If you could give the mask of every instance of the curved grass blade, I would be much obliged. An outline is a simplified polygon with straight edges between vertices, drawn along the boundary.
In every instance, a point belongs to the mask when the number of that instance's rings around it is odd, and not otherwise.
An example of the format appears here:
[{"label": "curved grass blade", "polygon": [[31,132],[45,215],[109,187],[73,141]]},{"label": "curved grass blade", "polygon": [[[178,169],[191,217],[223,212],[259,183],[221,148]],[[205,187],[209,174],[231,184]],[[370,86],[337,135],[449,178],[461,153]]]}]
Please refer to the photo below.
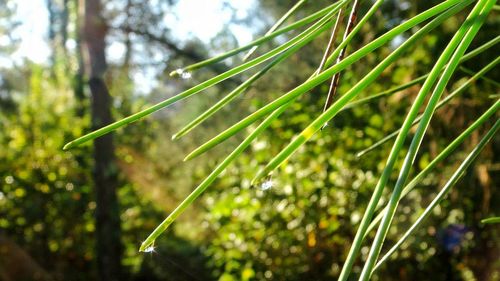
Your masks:
[{"label": "curved grass blade", "polygon": [[493,217],[489,218],[481,220],[481,223],[486,224],[493,224],[500,223],[500,217]]},{"label": "curved grass blade", "polygon": [[300,27],[310,23],[326,15],[336,8],[340,5],[346,4],[349,0],[346,1],[341,1],[334,3],[311,15],[305,18],[287,26],[275,31],[267,36],[264,36],[245,45],[208,59],[185,67],[171,72],[169,76],[176,76],[180,73],[190,72],[208,65],[216,63],[235,55],[239,53],[266,42],[282,34]]},{"label": "curved grass blade", "polygon": [[[467,169],[473,162],[488,143],[500,128],[500,120],[497,120],[495,124],[481,140],[465,159],[451,177],[446,183],[443,188],[424,211],[415,222],[397,242],[380,260],[373,269],[375,272],[383,263],[387,261],[390,256],[401,247],[402,243],[414,232],[431,213],[432,211],[443,199],[447,195],[451,189],[465,173]],[[500,222],[500,218],[493,218],[492,222]],[[485,219],[481,222],[485,223]]]},{"label": "curved grass blade", "polygon": [[320,20],[303,32],[288,42],[274,49],[263,55],[248,62],[233,68],[223,73],[205,81],[175,96],[158,103],[150,107],[92,132],[66,144],[62,149],[65,150],[75,147],[90,140],[94,139],[147,116],[163,108],[171,105],[176,102],[198,93],[207,88],[258,65],[304,40],[316,37],[331,26],[329,19],[340,8],[345,1],[340,3],[336,7]]},{"label": "curved grass blade", "polygon": [[[495,59],[495,60],[491,62],[485,67],[476,73],[463,84],[444,99],[439,102],[436,109],[440,108],[447,104],[453,98],[460,94],[480,78],[484,76],[484,74],[490,70],[500,62],[500,56]],[[401,129],[398,129],[378,141],[369,147],[357,153],[355,157],[360,157],[374,150],[380,146],[386,143],[392,139],[397,136]],[[414,126],[419,123],[423,115],[420,115],[413,123]]]},{"label": "curved grass blade", "polygon": [[188,197],[186,197],[176,209],[152,232],[141,245],[139,251],[143,252],[152,245],[158,236],[161,235],[176,218],[202,194],[225,169],[228,165],[238,157],[251,143],[259,135],[287,108],[282,107],[274,112],[267,118],[232,152],[216,167],[212,173],[203,180]]},{"label": "curved grass blade", "polygon": [[[441,71],[441,66],[446,65],[446,61],[449,61],[436,86],[423,113],[423,117],[416,131],[402,165],[399,175],[388,204],[388,208],[383,217],[377,232],[361,274],[360,280],[366,281],[370,279],[373,268],[377,260],[393,219],[401,197],[401,193],[408,177],[424,136],[439,100],[453,74],[458,66],[460,58],[462,57],[484,22],[496,0],[480,0],[470,13],[468,17],[453,37],[448,45],[440,56],[436,64],[423,86],[403,125],[391,152],[395,161],[402,147],[420,107],[423,103],[426,96],[434,83],[433,78],[438,76]],[[390,165],[392,166],[387,165],[384,171],[392,172],[394,164]],[[387,183],[387,180],[380,185],[383,188]]]},{"label": "curved grass blade", "polygon": [[[339,63],[330,67],[313,78],[304,83],[253,113],[213,138],[190,153],[184,160],[191,159],[201,154],[232,136],[264,116],[275,110],[279,107],[297,98],[311,89],[322,83],[336,73],[347,67],[386,43],[399,34],[440,13],[447,10],[451,7],[458,3],[462,4],[471,2],[471,0],[464,1],[456,0],[448,0],[433,7],[425,11],[394,28],[379,37],[346,58]],[[451,16],[450,12],[445,12],[445,14]],[[424,34],[417,32],[419,37]],[[456,11],[455,7],[450,10]],[[357,91],[353,96],[357,95]],[[362,88],[366,87],[364,84]],[[442,20],[446,19],[441,17]]]},{"label": "curved grass blade", "polygon": [[[296,4],[281,17],[265,34],[264,36],[267,36],[271,34],[278,28],[297,10],[308,1],[306,0],[299,0]],[[259,45],[252,47],[248,52],[243,58],[242,60],[245,61],[257,50],[258,46]]]},{"label": "curved grass blade", "polygon": [[[406,185],[402,192],[402,197],[406,196],[409,192],[415,188],[437,165],[439,163],[449,156],[452,152],[470,136],[474,130],[475,130],[493,116],[500,110],[500,101],[498,101],[494,104],[474,122],[456,138],[440,153],[418,174],[414,177],[410,183]],[[383,207],[385,208],[379,213],[375,219],[373,219],[365,234],[365,237],[378,223],[382,218],[384,214],[387,210],[387,207]],[[376,209],[379,209],[378,205]]]}]

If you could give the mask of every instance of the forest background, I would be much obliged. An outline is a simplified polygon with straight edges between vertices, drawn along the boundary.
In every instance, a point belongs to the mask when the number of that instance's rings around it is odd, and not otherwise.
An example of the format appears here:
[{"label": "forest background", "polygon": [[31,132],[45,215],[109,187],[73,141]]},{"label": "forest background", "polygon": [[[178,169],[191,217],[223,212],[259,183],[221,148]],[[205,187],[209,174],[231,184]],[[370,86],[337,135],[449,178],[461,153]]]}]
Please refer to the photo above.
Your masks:
[{"label": "forest background", "polygon": [[[355,155],[398,128],[421,85],[417,84],[359,107],[345,110],[272,176],[272,187],[249,184],[254,174],[321,111],[329,87],[327,82],[299,100],[263,135],[157,240],[153,253],[138,253],[140,243],[242,139],[242,135],[194,160],[183,162],[184,156],[203,142],[280,95],[302,83],[317,68],[329,39],[328,31],[272,70],[222,111],[177,142],[170,137],[252,74],[247,72],[211,88],[198,95],[130,125],[81,148],[63,152],[62,145],[106,123],[123,118],[194,85],[241,62],[243,54],[176,79],[168,76],[171,71],[242,45],[265,33],[295,2],[291,1],[242,1],[109,0],[46,0],[28,1],[0,0],[0,280],[333,280],[337,277],[390,147],[388,143],[360,157]],[[373,280],[449,280],[500,280],[500,226],[480,224],[482,218],[500,214],[499,137],[495,137],[452,191],[414,236],[373,276]],[[500,73],[496,67],[436,113],[417,159],[414,174],[425,168],[432,159],[498,97]],[[430,33],[402,59],[385,71],[363,96],[384,91],[426,74],[466,16],[464,11]],[[386,244],[392,244],[409,227],[495,120],[488,121],[402,201]],[[439,2],[387,0],[346,50],[350,53],[398,24]],[[344,93],[415,30],[411,30],[347,69],[340,78],[339,93]],[[498,56],[497,45],[459,67],[447,89],[448,94]],[[470,50],[498,36],[500,18],[497,9],[490,14]],[[310,1],[287,21],[295,21],[331,4],[324,1]],[[256,50],[259,54],[290,39],[297,31],[285,34]],[[366,13],[372,1],[362,1],[359,13]],[[361,272],[361,262],[353,267],[354,274]],[[368,254],[368,247],[361,248],[362,258]]]}]

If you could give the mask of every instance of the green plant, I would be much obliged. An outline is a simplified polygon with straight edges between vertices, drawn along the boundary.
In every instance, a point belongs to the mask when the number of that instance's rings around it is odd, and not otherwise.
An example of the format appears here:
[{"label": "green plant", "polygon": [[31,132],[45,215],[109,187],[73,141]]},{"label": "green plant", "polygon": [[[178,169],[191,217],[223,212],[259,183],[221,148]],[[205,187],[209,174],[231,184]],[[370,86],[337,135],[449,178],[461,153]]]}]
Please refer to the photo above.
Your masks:
[{"label": "green plant", "polygon": [[500,217],[490,217],[492,218],[483,219],[481,222],[485,224],[489,224],[500,223]]},{"label": "green plant", "polygon": [[[378,37],[341,60],[341,54],[383,2],[378,0],[332,52],[325,51],[325,60],[307,81],[261,108],[202,145],[186,156],[186,160],[192,159],[239,133],[259,120],[265,118],[212,172],[154,231],[141,245],[140,251],[148,251],[155,241],[184,210],[194,202],[232,162],[284,112],[300,98],[316,87],[404,33],[429,20],[427,24],[420,28],[373,68],[355,85],[318,116],[262,169],[257,174],[252,182],[257,183],[287,161],[291,156],[341,111],[386,96],[413,85],[423,83],[400,129],[357,155],[363,155],[396,136],[395,141],[381,175],[361,221],[350,251],[340,274],[340,280],[347,280],[367,233],[380,222],[378,230],[361,274],[360,280],[368,280],[381,263],[387,260],[387,256],[401,246],[400,242],[377,264],[378,257],[400,200],[421,178],[435,167],[436,163],[446,157],[479,126],[498,112],[500,101],[496,102],[406,186],[414,162],[435,111],[457,96],[475,81],[497,65],[500,61],[498,57],[440,102],[441,97],[459,64],[483,52],[500,41],[498,36],[470,53],[464,54],[495,5],[495,0],[447,0],[411,18]],[[194,70],[215,63],[244,51],[252,49],[247,56],[258,46],[285,32],[290,31],[306,24],[313,23],[310,27],[284,44],[250,61],[244,63],[158,104],[81,137],[67,144],[64,149],[75,147],[147,116],[174,103],[198,93],[224,80],[248,70],[274,58],[271,62],[204,113],[179,131],[173,138],[178,140],[240,95],[269,70],[288,58],[334,25],[335,19],[352,1],[341,0],[289,26],[276,30],[282,21],[278,22],[265,36],[247,45],[225,53],[214,58],[174,71],[172,75]],[[403,57],[404,53],[417,44],[423,37],[474,2],[474,6],[466,19],[445,48],[429,73],[403,85],[357,101],[352,101],[369,86],[392,64]],[[498,121],[452,178],[430,207],[435,206],[453,185],[498,129]],[[389,179],[395,169],[400,170],[389,201],[379,216],[373,219],[385,188],[389,183]],[[405,153],[405,140],[410,138],[412,126],[419,124]],[[429,212],[425,212],[402,239],[403,241]],[[299,1],[283,19],[300,7],[304,1]],[[403,156],[404,160],[400,168],[396,161]],[[422,109],[422,115],[417,116]]]}]

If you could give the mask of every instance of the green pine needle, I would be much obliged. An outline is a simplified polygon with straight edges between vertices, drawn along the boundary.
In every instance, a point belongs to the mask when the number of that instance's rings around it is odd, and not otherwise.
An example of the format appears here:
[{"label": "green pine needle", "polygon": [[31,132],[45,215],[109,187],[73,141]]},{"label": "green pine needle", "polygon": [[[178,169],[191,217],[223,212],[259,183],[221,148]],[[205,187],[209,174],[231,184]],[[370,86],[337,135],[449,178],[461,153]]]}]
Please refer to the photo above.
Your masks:
[{"label": "green pine needle", "polygon": [[[463,161],[457,170],[453,174],[449,180],[446,183],[443,188],[424,211],[417,219],[415,222],[407,231],[396,243],[380,260],[376,265],[373,270],[374,271],[378,270],[382,264],[386,262],[390,256],[400,248],[405,240],[414,232],[431,213],[436,206],[440,203],[458,181],[466,172],[467,169],[474,161],[500,128],[500,120],[497,120],[493,127],[488,132],[475,147]],[[486,219],[481,221],[483,223],[500,223],[500,217]]]},{"label": "green pine needle", "polygon": [[481,223],[486,224],[495,224],[500,223],[500,217],[493,217],[489,218],[481,220]]}]

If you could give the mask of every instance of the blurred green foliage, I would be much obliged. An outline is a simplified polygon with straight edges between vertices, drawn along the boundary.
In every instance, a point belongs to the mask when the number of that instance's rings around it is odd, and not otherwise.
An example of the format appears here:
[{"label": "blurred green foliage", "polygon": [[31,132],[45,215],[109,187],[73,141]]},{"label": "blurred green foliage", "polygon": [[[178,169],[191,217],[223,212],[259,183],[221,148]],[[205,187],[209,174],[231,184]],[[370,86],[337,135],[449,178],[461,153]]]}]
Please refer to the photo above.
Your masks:
[{"label": "blurred green foliage", "polygon": [[[319,114],[329,85],[322,85],[297,102],[225,172],[158,242],[153,253],[137,254],[137,248],[141,241],[211,170],[237,142],[233,140],[194,161],[181,163],[185,154],[217,132],[303,81],[315,70],[328,38],[326,34],[262,78],[247,93],[180,142],[169,141],[172,134],[235,86],[231,81],[185,103],[161,112],[151,118],[132,124],[116,133],[118,165],[121,172],[119,194],[124,251],[123,264],[132,280],[333,280],[339,273],[367,201],[382,169],[390,144],[357,159],[355,154],[399,127],[419,85],[372,103],[342,112],[337,118],[268,179],[272,186],[250,186],[250,180],[256,171],[289,142],[291,138]],[[60,151],[64,143],[89,131],[88,100],[75,98],[72,72],[74,62],[60,58],[50,65],[39,65],[26,61],[21,66],[1,68],[0,76],[0,234],[11,238],[57,280],[86,280],[95,278],[94,233],[91,146],[86,146],[70,152]],[[422,228],[372,279],[379,280],[439,280],[500,280],[500,227],[480,224],[482,218],[500,214],[498,161],[498,136],[465,177]],[[414,174],[425,167],[430,160],[491,103],[489,95],[498,93],[498,88],[484,81],[479,81],[459,99],[437,113],[416,162]],[[403,59],[386,71],[365,94],[370,95],[400,84],[426,73],[463,18],[463,13],[430,35]],[[160,82],[146,95],[137,95],[129,70],[119,63],[113,63],[107,76],[114,102],[115,118],[126,116],[209,76],[210,72],[195,73],[194,81],[167,81],[161,72],[156,78]],[[389,235],[387,245],[395,241],[433,198],[452,171],[492,122],[463,145],[463,151],[450,158],[402,201]],[[353,42],[348,51],[358,48],[402,20],[428,7],[430,3],[414,3],[407,9],[398,9],[404,1],[387,1],[378,15]],[[339,90],[341,95],[359,80],[381,58],[390,53],[393,42],[343,73]],[[271,21],[285,13],[292,1],[260,1],[259,9],[267,12],[258,16]],[[494,12],[474,43],[474,47],[497,35],[500,17]],[[465,64],[469,69],[478,70],[497,55],[494,49]],[[296,17],[300,17],[328,1],[310,2]],[[458,72],[448,90],[458,87],[468,75]],[[214,46],[234,47],[235,42],[220,42],[214,39]],[[487,75],[499,82],[500,73],[496,70]],[[214,52],[192,43],[201,53]],[[182,62],[178,57],[172,56],[171,66]],[[369,250],[366,246],[361,252],[364,258]],[[353,270],[357,274],[361,269],[359,263]],[[459,232],[458,242],[452,239]],[[267,50],[265,45],[258,52]]]}]

